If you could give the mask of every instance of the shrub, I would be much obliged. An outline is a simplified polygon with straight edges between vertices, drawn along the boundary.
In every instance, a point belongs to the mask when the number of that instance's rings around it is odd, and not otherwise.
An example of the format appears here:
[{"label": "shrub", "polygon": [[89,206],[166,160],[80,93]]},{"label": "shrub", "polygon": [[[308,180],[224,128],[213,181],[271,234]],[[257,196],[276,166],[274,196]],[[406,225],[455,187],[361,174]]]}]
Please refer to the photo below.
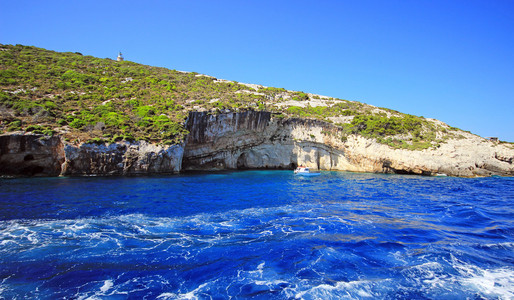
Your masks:
[{"label": "shrub", "polygon": [[151,106],[140,106],[135,109],[136,116],[137,115],[142,118],[147,117],[154,115],[155,115],[155,108]]},{"label": "shrub", "polygon": [[27,132],[39,133],[40,134],[42,133],[43,127],[39,125],[30,125],[26,127],[25,130]]},{"label": "shrub", "polygon": [[74,118],[69,124],[70,127],[78,129],[82,129],[85,125],[87,125],[85,121],[81,119],[78,118]]},{"label": "shrub", "polygon": [[116,127],[120,127],[126,123],[125,120],[124,116],[116,112],[108,112],[105,116],[103,120],[106,125],[109,126]]},{"label": "shrub", "polygon": [[10,131],[16,131],[21,130],[22,122],[21,120],[17,119],[13,120],[15,121],[10,122],[7,126],[8,126],[7,130]]},{"label": "shrub", "polygon": [[307,94],[303,92],[297,92],[294,94],[293,95],[292,99],[298,101],[302,101],[309,100],[309,98]]},{"label": "shrub", "polygon": [[92,138],[85,142],[88,144],[96,144],[98,145],[105,144],[106,141],[104,139],[100,138]]},{"label": "shrub", "polygon": [[43,104],[46,109],[51,110],[56,109],[58,108],[56,104],[52,101],[45,101],[44,104]]},{"label": "shrub", "polygon": [[350,129],[352,133],[359,133],[371,137],[396,135],[415,131],[420,132],[422,128],[422,125],[420,120],[413,116],[401,117],[387,117],[371,115],[358,115],[353,118],[350,124],[345,127]]},{"label": "shrub", "polygon": [[42,134],[49,136],[53,136],[55,133],[55,131],[49,128],[45,128],[42,130]]}]

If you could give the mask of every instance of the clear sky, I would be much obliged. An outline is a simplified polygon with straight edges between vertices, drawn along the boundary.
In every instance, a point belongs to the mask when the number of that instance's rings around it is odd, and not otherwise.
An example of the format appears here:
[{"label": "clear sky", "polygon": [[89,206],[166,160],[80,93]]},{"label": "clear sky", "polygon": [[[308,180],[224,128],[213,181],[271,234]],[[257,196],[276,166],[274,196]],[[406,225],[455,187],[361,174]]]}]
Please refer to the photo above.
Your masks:
[{"label": "clear sky", "polygon": [[119,50],[130,61],[184,71],[193,71],[225,79],[308,92],[366,103],[420,116],[435,118],[454,126],[485,137],[496,136],[503,140],[514,141],[514,0],[427,0],[279,1],[256,0],[156,1],[52,1],[0,0],[0,43],[31,45],[52,50],[77,52],[98,57],[115,59]]}]

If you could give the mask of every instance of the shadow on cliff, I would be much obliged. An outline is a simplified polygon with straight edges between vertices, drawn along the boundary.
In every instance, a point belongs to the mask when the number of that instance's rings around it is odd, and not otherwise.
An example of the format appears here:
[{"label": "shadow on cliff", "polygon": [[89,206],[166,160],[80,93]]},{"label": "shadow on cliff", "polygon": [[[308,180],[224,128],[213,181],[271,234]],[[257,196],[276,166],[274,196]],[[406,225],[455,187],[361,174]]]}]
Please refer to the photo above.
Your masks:
[{"label": "shadow on cliff", "polygon": [[61,172],[61,166],[65,160],[63,146],[60,137],[50,137],[32,134],[14,133],[13,134],[0,136],[0,175],[7,176],[58,176]]},{"label": "shadow on cliff", "polygon": [[[264,111],[250,111],[215,114],[204,112],[190,112],[186,128],[190,132],[186,139],[182,164],[182,169],[187,171],[198,170],[220,170],[229,169],[236,170],[259,169],[293,169],[300,164],[306,164],[318,169],[327,167],[320,164],[320,152],[326,153],[329,157],[336,150],[322,143],[313,140],[307,133],[309,128],[318,127],[327,132],[333,132],[338,130],[335,126],[316,120],[272,118],[272,113]],[[307,139],[295,137],[295,132],[303,133]],[[340,152],[331,156],[340,156]]]}]

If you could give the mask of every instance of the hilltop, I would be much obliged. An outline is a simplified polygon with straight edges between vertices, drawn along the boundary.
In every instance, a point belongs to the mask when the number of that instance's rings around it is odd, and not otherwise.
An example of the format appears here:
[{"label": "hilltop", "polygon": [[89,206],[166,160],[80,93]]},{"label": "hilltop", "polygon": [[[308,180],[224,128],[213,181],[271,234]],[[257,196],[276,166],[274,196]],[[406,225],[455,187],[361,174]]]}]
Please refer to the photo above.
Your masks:
[{"label": "hilltop", "polygon": [[394,148],[421,149],[436,147],[450,138],[463,136],[459,130],[436,120],[410,115],[353,101],[276,88],[225,80],[193,72],[185,72],[143,65],[128,61],[116,61],[109,59],[102,59],[71,52],[61,53],[30,46],[0,45],[0,132],[7,132],[20,130],[47,134],[60,133],[70,142],[113,142],[123,140],[141,140],[159,144],[176,144],[182,142],[187,134],[185,123],[189,111],[208,111],[213,113],[252,110],[273,112],[276,118],[305,118],[322,120],[343,128],[346,135],[356,134],[375,139]]}]

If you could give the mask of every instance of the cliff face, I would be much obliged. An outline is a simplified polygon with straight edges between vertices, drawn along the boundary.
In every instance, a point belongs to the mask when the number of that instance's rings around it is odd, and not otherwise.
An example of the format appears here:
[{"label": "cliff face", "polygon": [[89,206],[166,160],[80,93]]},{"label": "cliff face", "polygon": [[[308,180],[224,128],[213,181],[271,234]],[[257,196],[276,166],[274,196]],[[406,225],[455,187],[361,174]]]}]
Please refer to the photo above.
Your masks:
[{"label": "cliff face", "polygon": [[514,149],[491,142],[471,134],[464,133],[464,138],[449,141],[438,148],[419,151],[414,151],[403,149],[394,149],[361,136],[352,135],[343,139],[343,134],[339,128],[331,124],[315,120],[273,118],[269,112],[255,112],[251,111],[242,113],[231,113],[212,115],[205,112],[191,112],[187,126],[190,133],[187,139],[184,153],[183,170],[205,170],[263,168],[292,168],[299,165],[325,170],[431,175],[441,173],[449,175],[470,177],[477,176],[503,175],[510,176],[514,175]]},{"label": "cliff face", "polygon": [[449,140],[438,148],[419,151],[399,150],[394,150],[384,145],[359,137],[353,137],[346,145],[348,157],[359,167],[367,171],[405,174],[406,173],[428,175],[443,174],[466,177],[499,175],[504,176],[514,176],[514,166],[512,162],[514,157],[514,149],[498,144],[465,132],[465,138]]},{"label": "cliff face", "polygon": [[242,113],[231,113],[212,115],[205,112],[191,113],[187,127],[191,134],[187,138],[184,152],[183,165],[184,170],[211,170],[261,168],[273,168],[291,169],[300,164],[308,164],[323,169],[333,169],[331,157],[344,160],[344,156],[342,152],[329,144],[323,144],[304,134],[311,131],[319,131],[330,127],[329,131],[336,129],[324,123],[312,120],[291,119],[285,120],[275,118],[268,112],[247,111]]},{"label": "cliff face", "polygon": [[15,176],[56,176],[60,175],[61,165],[65,160],[64,156],[63,145],[59,137],[47,137],[39,135],[18,133],[4,135],[0,135],[0,175]]},{"label": "cliff face", "polygon": [[107,145],[85,144],[77,146],[62,142],[60,137],[46,137],[30,134],[12,134],[0,135],[0,175],[25,176],[92,175],[125,175],[175,173],[185,170],[212,170],[261,168],[278,169],[291,169],[299,165],[325,170],[431,175],[442,173],[449,175],[468,177],[498,175],[514,176],[514,149],[467,133],[459,140],[449,140],[438,148],[415,151],[395,149],[358,135],[344,136],[340,128],[328,123],[316,120],[275,118],[270,112],[247,111],[235,113],[211,114],[204,112],[191,112],[187,123],[188,135],[184,145],[162,146],[141,142],[124,142]]},{"label": "cliff face", "polygon": [[142,142],[136,142],[132,143],[124,142],[107,145],[83,144],[76,146],[68,144],[62,142],[60,137],[46,137],[41,135],[25,134],[11,134],[9,135],[0,135],[0,175],[15,176],[52,176],[67,175],[71,176],[82,175],[124,175],[161,174],[178,173],[181,169],[183,146],[159,146]]},{"label": "cliff face", "polygon": [[160,146],[151,144],[144,142],[137,142],[133,143],[123,142],[108,145],[100,144],[83,144],[79,146],[65,145],[64,150],[66,160],[62,167],[62,175],[135,175],[167,173],[178,173],[181,169],[182,156],[183,150],[183,146]]},{"label": "cliff face", "polygon": [[183,165],[183,170],[212,170],[258,168],[290,168],[289,149],[289,144],[279,142],[280,136],[271,136],[275,131],[270,129],[274,124],[270,124],[271,116],[270,112],[260,112],[248,111],[240,113],[232,113],[212,115],[205,112],[196,112],[190,113],[186,129],[190,132],[186,140],[184,152]]}]

